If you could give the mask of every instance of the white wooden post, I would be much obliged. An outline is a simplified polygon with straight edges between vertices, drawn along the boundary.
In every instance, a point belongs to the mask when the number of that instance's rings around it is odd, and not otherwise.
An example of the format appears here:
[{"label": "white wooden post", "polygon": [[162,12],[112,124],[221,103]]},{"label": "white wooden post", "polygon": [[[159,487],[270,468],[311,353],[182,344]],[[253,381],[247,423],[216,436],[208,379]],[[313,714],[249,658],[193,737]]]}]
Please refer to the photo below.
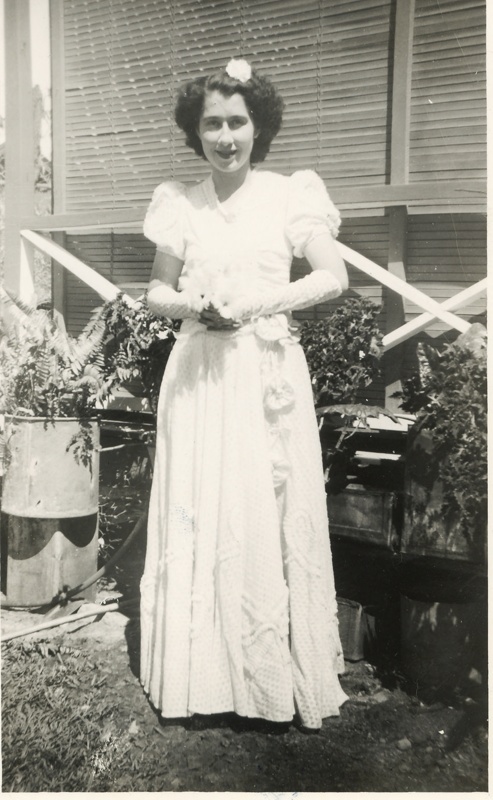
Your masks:
[{"label": "white wooden post", "polygon": [[[388,273],[405,282],[406,278],[405,266],[407,237],[407,208],[402,206],[389,209],[389,242]],[[402,348],[396,348],[384,356],[383,363],[385,379],[385,408],[396,413],[399,409],[399,401],[392,396],[402,390],[402,366],[403,352]],[[387,287],[383,287],[383,295],[386,314],[386,331],[389,332],[403,325],[405,321],[405,315],[403,297]]]},{"label": "white wooden post", "polygon": [[35,148],[34,133],[34,113],[32,99],[31,59],[30,50],[30,0],[5,0],[4,8],[5,20],[6,111],[5,190],[5,287],[23,300],[31,301],[34,290],[34,281],[32,248],[21,248],[20,233],[20,220],[22,216],[34,213]]},{"label": "white wooden post", "polygon": [[[409,147],[411,104],[412,50],[414,31],[414,0],[397,0],[396,5],[392,93],[392,115],[390,161],[390,183],[400,185],[409,183]],[[406,282],[407,216],[407,208],[402,206],[389,209],[389,246],[388,269],[390,274]],[[398,411],[399,402],[392,396],[403,388],[401,383],[403,352],[402,348],[397,348],[385,355],[383,362],[385,381],[385,407],[392,411]],[[383,296],[386,313],[386,332],[389,332],[405,323],[404,303],[402,295],[393,291],[388,286],[383,288]]]},{"label": "white wooden post", "polygon": [[[57,214],[64,213],[66,209],[65,195],[66,173],[66,157],[65,82],[65,48],[64,25],[64,0],[50,0],[50,38],[51,60],[52,120],[52,182],[53,212]],[[52,261],[52,295],[53,307],[64,317],[66,309],[66,272],[57,262]],[[64,231],[53,234],[53,240],[63,247],[65,246],[66,236]]]},{"label": "white wooden post", "polygon": [[31,243],[20,236],[20,230],[18,234],[19,242],[18,279],[18,286],[17,290],[12,288],[6,281],[6,288],[22,300],[31,305],[35,297],[34,274],[34,267],[35,249]]}]

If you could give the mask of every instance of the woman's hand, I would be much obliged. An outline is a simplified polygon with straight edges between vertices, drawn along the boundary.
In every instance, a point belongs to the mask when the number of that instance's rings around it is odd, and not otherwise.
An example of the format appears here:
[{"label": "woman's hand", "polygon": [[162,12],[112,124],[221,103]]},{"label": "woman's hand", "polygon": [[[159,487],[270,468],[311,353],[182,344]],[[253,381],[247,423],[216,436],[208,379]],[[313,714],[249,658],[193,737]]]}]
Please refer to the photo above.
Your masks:
[{"label": "woman's hand", "polygon": [[240,327],[240,323],[237,321],[232,319],[228,319],[222,316],[219,310],[213,304],[209,304],[205,309],[203,309],[199,316],[199,322],[207,326],[208,330],[233,330]]}]

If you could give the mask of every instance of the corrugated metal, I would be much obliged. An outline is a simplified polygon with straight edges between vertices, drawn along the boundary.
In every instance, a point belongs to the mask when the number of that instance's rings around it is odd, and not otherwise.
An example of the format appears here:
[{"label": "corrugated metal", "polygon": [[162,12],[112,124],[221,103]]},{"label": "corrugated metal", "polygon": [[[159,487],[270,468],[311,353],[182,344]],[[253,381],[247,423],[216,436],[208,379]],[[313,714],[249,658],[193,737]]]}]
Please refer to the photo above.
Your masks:
[{"label": "corrugated metal", "polygon": [[[407,259],[407,277],[410,283],[441,303],[486,276],[486,216],[478,214],[437,214],[435,215],[413,215],[408,218]],[[456,338],[458,332],[451,330],[438,319],[428,324],[427,329],[404,343],[402,357],[402,376],[407,377],[417,369],[416,349],[419,341],[426,341],[437,346]],[[479,321],[485,322],[486,298],[482,296],[456,312],[460,316],[472,322]],[[406,299],[404,305],[406,322],[421,314],[422,310]]]}]

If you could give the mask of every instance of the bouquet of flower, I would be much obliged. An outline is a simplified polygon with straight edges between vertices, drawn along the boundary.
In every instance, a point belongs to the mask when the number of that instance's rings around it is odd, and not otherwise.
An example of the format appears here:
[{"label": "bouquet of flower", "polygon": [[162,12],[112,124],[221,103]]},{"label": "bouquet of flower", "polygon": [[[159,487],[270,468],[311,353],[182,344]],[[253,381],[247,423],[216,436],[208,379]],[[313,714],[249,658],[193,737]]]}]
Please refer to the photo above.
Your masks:
[{"label": "bouquet of flower", "polygon": [[180,278],[178,286],[179,290],[186,293],[193,307],[199,310],[212,306],[218,310],[226,319],[231,316],[228,306],[233,300],[251,291],[253,283],[257,275],[256,267],[252,262],[235,260],[224,262],[197,261],[189,265],[186,271]]}]

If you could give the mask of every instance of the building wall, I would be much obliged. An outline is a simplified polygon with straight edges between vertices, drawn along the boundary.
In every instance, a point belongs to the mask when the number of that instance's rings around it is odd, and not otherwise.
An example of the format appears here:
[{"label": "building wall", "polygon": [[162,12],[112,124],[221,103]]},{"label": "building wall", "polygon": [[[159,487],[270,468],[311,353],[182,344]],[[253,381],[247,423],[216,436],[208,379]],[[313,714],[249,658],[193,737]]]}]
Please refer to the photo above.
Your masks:
[{"label": "building wall", "polygon": [[[207,175],[207,165],[186,148],[172,118],[176,87],[190,77],[223,66],[231,56],[241,55],[272,77],[286,99],[285,122],[264,167],[287,174],[296,169],[316,168],[335,198],[352,188],[353,198],[374,188],[372,204],[342,204],[341,241],[385,267],[388,261],[390,237],[388,203],[379,199],[392,180],[392,91],[396,53],[394,43],[397,10],[402,0],[151,0],[119,0],[104,4],[96,0],[51,0],[62,24],[63,40],[58,46],[59,69],[54,76],[62,102],[58,104],[58,125],[65,131],[63,144],[54,155],[58,179],[57,211],[74,212],[139,207],[147,203],[156,184],[167,178],[193,182]],[[459,206],[452,191],[443,201],[425,203],[429,184],[485,179],[486,118],[485,113],[485,0],[415,0],[411,54],[409,126],[402,151],[408,163],[407,183],[423,185],[423,199],[409,204],[405,247],[407,279],[437,299],[444,299],[486,275],[485,215]],[[119,233],[67,234],[66,246],[115,282],[137,294],[148,278],[154,250],[137,229]],[[74,332],[80,329],[98,298],[70,276],[65,287],[68,326]],[[351,268],[351,291],[382,302],[382,286]],[[483,313],[485,303],[478,301],[462,312],[467,318]],[[442,336],[445,327],[437,321],[425,336]],[[405,319],[413,318],[420,310],[405,302]],[[295,263],[294,276],[302,274],[307,265]],[[384,306],[381,319],[384,330],[387,324]],[[324,314],[326,306],[307,314]]]}]

